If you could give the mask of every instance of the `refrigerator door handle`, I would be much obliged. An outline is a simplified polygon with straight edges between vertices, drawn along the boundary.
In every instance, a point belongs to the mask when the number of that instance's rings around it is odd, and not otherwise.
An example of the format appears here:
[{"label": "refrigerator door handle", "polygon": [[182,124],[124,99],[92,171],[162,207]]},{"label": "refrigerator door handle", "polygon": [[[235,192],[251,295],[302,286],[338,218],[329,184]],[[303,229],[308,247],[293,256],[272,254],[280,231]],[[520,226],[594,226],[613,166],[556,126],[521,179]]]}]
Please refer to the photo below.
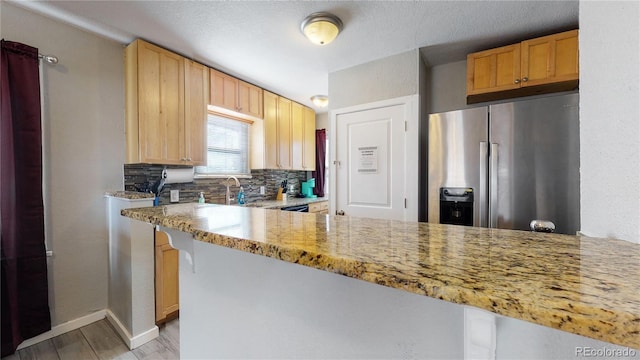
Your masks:
[{"label": "refrigerator door handle", "polygon": [[490,153],[489,158],[489,179],[490,183],[489,194],[489,228],[498,228],[498,208],[497,210],[498,202],[498,143],[491,143]]},{"label": "refrigerator door handle", "polygon": [[488,175],[487,171],[488,163],[488,143],[484,141],[480,142],[479,177],[479,192],[478,217],[479,221],[473,225],[483,227],[488,227],[488,183]]}]

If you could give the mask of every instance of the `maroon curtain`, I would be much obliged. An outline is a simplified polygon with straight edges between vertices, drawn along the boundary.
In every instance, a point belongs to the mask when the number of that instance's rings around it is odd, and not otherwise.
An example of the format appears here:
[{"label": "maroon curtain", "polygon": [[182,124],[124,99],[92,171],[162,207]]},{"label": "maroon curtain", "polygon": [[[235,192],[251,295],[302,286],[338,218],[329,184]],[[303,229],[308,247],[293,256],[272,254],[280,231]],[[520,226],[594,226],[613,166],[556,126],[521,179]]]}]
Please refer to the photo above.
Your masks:
[{"label": "maroon curtain", "polygon": [[325,172],[326,141],[326,129],[321,129],[316,131],[316,171],[313,172],[313,176],[315,179],[315,183],[314,194],[320,197],[325,197],[325,185],[326,181]]},{"label": "maroon curtain", "polygon": [[44,211],[42,193],[42,164],[38,49],[23,44],[1,40],[0,78],[1,82],[0,93],[1,120],[0,151],[1,259],[1,352],[3,357],[13,353],[22,341],[51,329],[48,295],[46,253],[44,241]]}]

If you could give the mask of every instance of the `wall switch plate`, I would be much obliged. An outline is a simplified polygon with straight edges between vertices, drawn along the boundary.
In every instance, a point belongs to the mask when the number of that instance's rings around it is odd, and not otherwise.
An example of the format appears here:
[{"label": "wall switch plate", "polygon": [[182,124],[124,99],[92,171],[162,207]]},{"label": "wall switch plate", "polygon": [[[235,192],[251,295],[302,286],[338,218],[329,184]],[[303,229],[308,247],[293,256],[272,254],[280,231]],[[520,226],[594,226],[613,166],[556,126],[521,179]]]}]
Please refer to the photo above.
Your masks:
[{"label": "wall switch plate", "polygon": [[259,189],[260,195],[265,195],[266,189],[265,191],[265,186],[260,186],[260,191]]},{"label": "wall switch plate", "polygon": [[179,202],[179,190],[170,190],[170,201],[173,202]]}]

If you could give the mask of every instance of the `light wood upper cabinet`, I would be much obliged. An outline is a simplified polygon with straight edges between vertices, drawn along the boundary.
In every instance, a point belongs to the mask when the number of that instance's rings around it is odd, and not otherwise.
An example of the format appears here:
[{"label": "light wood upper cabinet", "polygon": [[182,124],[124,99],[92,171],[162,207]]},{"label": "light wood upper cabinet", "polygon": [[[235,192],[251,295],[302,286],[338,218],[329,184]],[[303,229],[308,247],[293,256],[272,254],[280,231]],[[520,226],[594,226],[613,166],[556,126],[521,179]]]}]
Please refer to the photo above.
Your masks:
[{"label": "light wood upper cabinet", "polygon": [[467,95],[489,92],[514,89],[520,87],[518,80],[520,76],[520,43],[499,48],[484,51],[467,55]]},{"label": "light wood upper cabinet", "polygon": [[467,102],[470,103],[552,92],[571,90],[577,88],[579,74],[578,29],[561,33],[524,41],[516,44],[469,54],[467,58]]},{"label": "light wood upper cabinet", "polygon": [[291,109],[291,146],[292,168],[295,169],[299,169],[303,168],[304,152],[303,148],[304,144],[304,107],[300,104],[293,102]]},{"label": "light wood upper cabinet", "polygon": [[292,101],[283,97],[278,97],[278,119],[277,123],[278,143],[278,168],[283,169],[291,169],[292,167],[291,145],[292,141],[291,139],[292,113],[291,115],[292,107]]},{"label": "light wood upper cabinet", "polygon": [[238,104],[240,112],[258,118],[263,118],[263,89],[238,79]]},{"label": "light wood upper cabinet", "polygon": [[532,86],[562,81],[575,80],[579,79],[578,29],[561,33],[525,41],[521,42],[521,82],[522,86]]},{"label": "light wood upper cabinet", "polygon": [[292,169],[297,170],[315,171],[315,113],[312,109],[294,102],[292,105],[292,135],[291,139]]},{"label": "light wood upper cabinet", "polygon": [[221,72],[214,69],[210,69],[210,82],[211,86],[210,97],[210,104],[223,109],[257,118],[263,118],[263,90],[258,87]]},{"label": "light wood upper cabinet", "polygon": [[190,162],[194,164],[206,164],[207,146],[207,110],[206,106],[209,95],[209,88],[208,67],[190,60],[185,60],[185,133],[190,135],[185,137],[186,156],[191,159]]},{"label": "light wood upper cabinet", "polygon": [[144,163],[194,165],[200,165],[207,147],[198,139],[202,136],[201,127],[206,125],[206,92],[208,88],[208,80],[205,76],[203,84],[202,76],[189,70],[193,67],[190,61],[177,54],[141,40],[136,40],[127,47],[125,53],[126,64],[125,69],[127,163]]},{"label": "light wood upper cabinet", "polygon": [[[264,90],[264,112],[263,131],[255,134],[263,134],[264,140],[264,153],[257,150],[252,152],[253,163],[252,168],[305,170],[310,171],[315,170],[315,114],[313,110],[290,100]],[[251,143],[262,144],[261,142],[253,140]]]},{"label": "light wood upper cabinet", "polygon": [[291,109],[295,109],[292,113],[292,155],[293,159],[292,164],[292,169],[310,171],[315,171],[315,156],[316,152],[315,131],[315,112],[310,108],[294,103],[296,105]]},{"label": "light wood upper cabinet", "polygon": [[313,109],[304,106],[303,117],[304,126],[303,147],[303,155],[302,170],[315,171],[316,165],[316,115]]},{"label": "light wood upper cabinet", "polygon": [[222,107],[234,111],[238,111],[237,103],[238,83],[238,79],[210,68],[210,104],[213,105]]},{"label": "light wood upper cabinet", "polygon": [[[264,169],[279,169],[278,148],[278,131],[277,127],[278,115],[278,96],[264,90],[264,152],[261,154],[264,158]],[[257,165],[257,167],[262,167],[256,163],[251,166]],[[256,152],[260,155],[260,149]]]}]

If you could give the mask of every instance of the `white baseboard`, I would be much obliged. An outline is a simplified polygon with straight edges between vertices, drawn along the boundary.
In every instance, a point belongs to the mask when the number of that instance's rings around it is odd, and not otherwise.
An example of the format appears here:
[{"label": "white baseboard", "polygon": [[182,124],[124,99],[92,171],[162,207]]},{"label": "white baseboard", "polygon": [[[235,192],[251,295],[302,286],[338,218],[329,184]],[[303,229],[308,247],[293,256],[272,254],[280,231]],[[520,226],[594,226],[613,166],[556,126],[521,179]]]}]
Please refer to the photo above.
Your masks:
[{"label": "white baseboard", "polygon": [[24,341],[18,346],[17,350],[19,350],[34,345],[38,343],[80,328],[105,318],[108,310],[100,310],[90,314],[55,326],[49,331]]},{"label": "white baseboard", "polygon": [[119,335],[128,347],[132,350],[158,337],[159,335],[159,331],[158,327],[154,325],[152,328],[134,337],[129,332],[117,317],[117,316],[108,309],[106,311],[106,317],[113,326]]}]

